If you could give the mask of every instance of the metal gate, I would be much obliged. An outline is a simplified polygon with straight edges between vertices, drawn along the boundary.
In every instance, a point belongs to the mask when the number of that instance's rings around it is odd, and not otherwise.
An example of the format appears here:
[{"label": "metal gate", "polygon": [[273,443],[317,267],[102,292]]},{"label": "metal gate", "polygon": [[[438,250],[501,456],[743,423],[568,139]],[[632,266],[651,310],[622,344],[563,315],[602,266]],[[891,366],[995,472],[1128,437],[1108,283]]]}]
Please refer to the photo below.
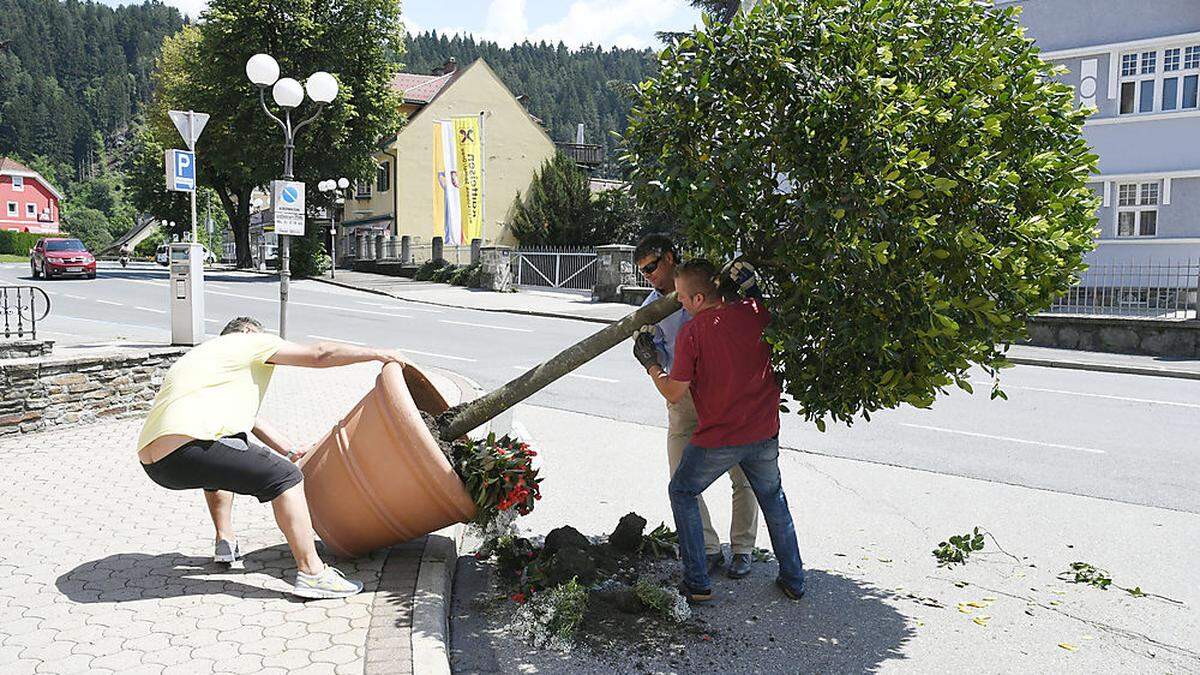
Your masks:
[{"label": "metal gate", "polygon": [[591,291],[595,285],[597,272],[597,256],[594,248],[571,249],[557,248],[535,249],[520,249],[513,258],[514,277],[518,286],[566,289],[578,291]]},{"label": "metal gate", "polygon": [[0,286],[0,313],[3,324],[0,339],[36,339],[36,324],[50,313],[50,299],[42,289],[34,286]]}]

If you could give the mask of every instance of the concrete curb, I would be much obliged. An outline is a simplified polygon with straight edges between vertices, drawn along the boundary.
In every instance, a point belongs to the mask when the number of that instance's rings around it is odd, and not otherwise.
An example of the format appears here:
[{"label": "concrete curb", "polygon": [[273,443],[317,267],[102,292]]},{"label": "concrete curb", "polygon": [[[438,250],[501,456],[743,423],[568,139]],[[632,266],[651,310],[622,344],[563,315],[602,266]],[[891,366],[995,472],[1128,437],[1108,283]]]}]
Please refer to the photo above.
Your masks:
[{"label": "concrete curb", "polygon": [[1042,359],[1031,357],[1019,357],[1011,356],[1006,359],[1014,364],[1101,372],[1197,380],[1200,380],[1200,372],[1172,369],[1165,367],[1140,366],[1057,359]]},{"label": "concrete curb", "polygon": [[[412,672],[424,675],[449,675],[451,671],[449,660],[449,615],[460,542],[464,528],[461,523],[428,535],[420,563],[416,584],[413,592],[411,638]],[[467,400],[468,394],[481,395],[484,390],[477,383],[466,377],[448,370],[433,368],[437,373],[450,380],[458,387],[462,395],[460,400]]]},{"label": "concrete curb", "polygon": [[381,290],[362,287],[326,278],[310,277],[308,279],[335,286],[369,293],[407,302],[439,307],[487,312],[492,313],[500,313],[547,318],[555,318],[594,323],[609,324],[617,321],[600,317],[592,317],[580,315],[513,308],[485,308],[474,306],[415,299],[398,295]]},{"label": "concrete curb", "polygon": [[454,525],[428,536],[422,556],[413,597],[413,611],[411,631],[412,673],[436,675],[449,675],[451,671],[449,660],[449,617],[454,575],[458,556],[458,543],[462,526]]}]

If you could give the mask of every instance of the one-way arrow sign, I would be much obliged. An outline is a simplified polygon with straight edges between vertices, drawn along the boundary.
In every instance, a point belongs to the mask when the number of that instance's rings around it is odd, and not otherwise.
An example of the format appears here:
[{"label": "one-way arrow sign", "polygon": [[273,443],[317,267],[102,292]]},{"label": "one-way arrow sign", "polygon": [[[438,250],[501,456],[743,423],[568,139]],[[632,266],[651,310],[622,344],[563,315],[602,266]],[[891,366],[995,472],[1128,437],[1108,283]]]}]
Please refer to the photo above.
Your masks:
[{"label": "one-way arrow sign", "polygon": [[191,111],[170,110],[169,115],[173,123],[183,139],[189,150],[195,151],[195,143],[200,136],[209,118],[209,114]]}]

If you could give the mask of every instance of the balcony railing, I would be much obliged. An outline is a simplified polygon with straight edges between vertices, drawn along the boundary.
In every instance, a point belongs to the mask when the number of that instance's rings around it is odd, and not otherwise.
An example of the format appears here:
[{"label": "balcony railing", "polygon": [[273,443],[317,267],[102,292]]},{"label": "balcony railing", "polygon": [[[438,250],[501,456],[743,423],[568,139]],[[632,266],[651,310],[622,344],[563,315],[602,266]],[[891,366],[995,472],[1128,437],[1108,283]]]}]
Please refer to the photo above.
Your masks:
[{"label": "balcony railing", "polygon": [[579,165],[593,168],[602,165],[606,155],[604,146],[591,144],[582,144],[561,142],[556,144],[559,150],[561,151]]}]

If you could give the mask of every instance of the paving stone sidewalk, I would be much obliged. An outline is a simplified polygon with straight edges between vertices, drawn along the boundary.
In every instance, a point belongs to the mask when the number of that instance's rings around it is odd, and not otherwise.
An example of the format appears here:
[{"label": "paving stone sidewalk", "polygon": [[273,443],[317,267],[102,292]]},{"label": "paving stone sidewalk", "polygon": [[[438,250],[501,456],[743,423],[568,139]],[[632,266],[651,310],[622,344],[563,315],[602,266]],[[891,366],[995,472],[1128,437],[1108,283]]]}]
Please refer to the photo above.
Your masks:
[{"label": "paving stone sidewalk", "polygon": [[[0,673],[102,673],[315,673],[412,672],[411,654],[395,648],[408,642],[412,600],[424,539],[356,560],[324,559],[366,584],[366,592],[348,599],[303,602],[287,593],[295,573],[292,558],[268,507],[249,497],[237,497],[233,514],[245,560],[232,568],[212,564],[212,527],[200,492],[169,492],[152,484],[137,462],[134,446],[141,418],[9,438],[0,443],[0,480],[6,494],[0,509]],[[262,413],[290,432],[297,442],[314,442],[373,385],[377,363],[324,371],[278,368]],[[368,650],[369,642],[391,649]]]}]

